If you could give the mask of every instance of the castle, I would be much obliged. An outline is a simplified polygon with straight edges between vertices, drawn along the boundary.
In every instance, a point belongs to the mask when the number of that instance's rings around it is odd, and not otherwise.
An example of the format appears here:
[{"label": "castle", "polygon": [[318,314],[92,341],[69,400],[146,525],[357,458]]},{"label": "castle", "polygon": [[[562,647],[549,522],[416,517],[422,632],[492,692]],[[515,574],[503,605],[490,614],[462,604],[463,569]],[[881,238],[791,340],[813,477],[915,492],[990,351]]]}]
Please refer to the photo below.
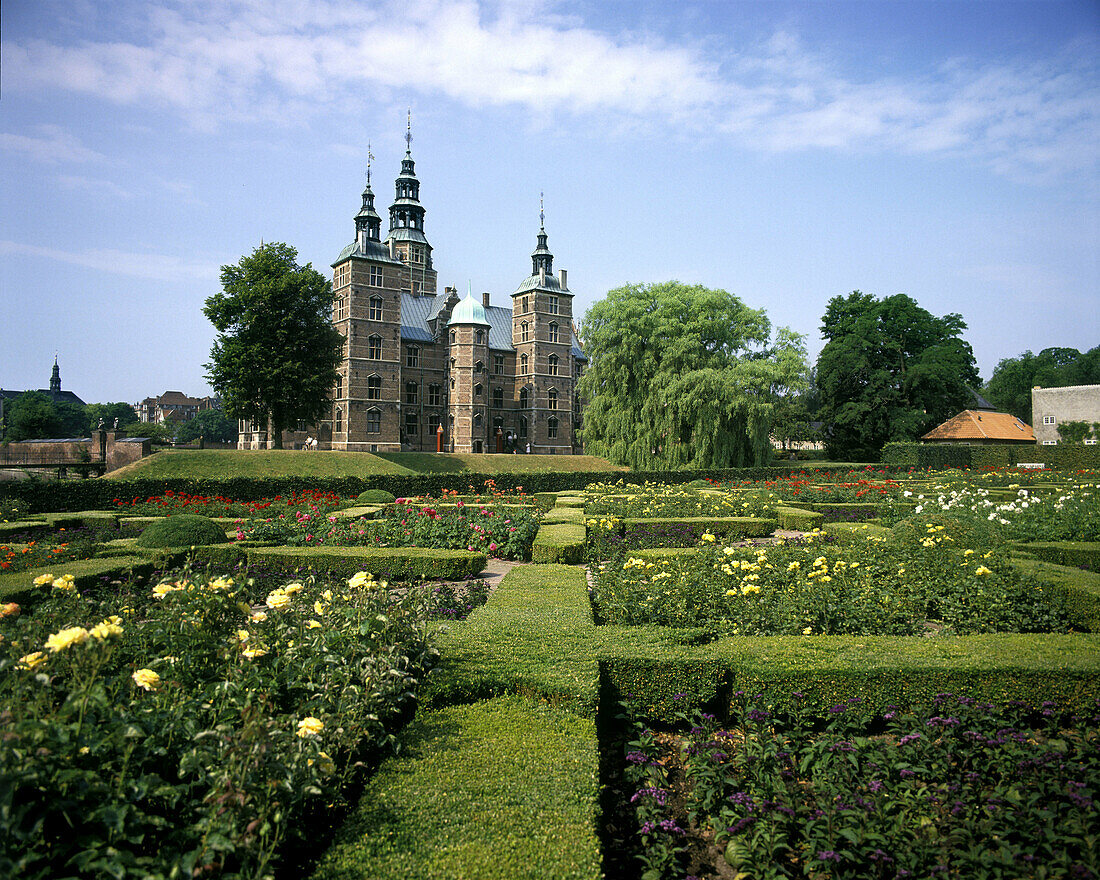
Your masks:
[{"label": "castle", "polygon": [[[377,452],[402,451],[580,453],[581,404],[576,387],[587,360],[574,333],[572,301],[565,270],[554,275],[543,211],[530,273],[511,295],[511,307],[491,306],[489,294],[460,296],[452,286],[439,293],[431,246],[425,234],[425,218],[407,132],[407,145],[389,214],[389,231],[383,240],[368,171],[360,209],[355,216],[355,238],[332,263],[332,322],[345,338],[343,357],[331,399],[331,421],[315,429],[284,432],[284,444],[290,448],[313,436],[324,449]],[[266,434],[242,426],[241,448],[271,446]]]}]

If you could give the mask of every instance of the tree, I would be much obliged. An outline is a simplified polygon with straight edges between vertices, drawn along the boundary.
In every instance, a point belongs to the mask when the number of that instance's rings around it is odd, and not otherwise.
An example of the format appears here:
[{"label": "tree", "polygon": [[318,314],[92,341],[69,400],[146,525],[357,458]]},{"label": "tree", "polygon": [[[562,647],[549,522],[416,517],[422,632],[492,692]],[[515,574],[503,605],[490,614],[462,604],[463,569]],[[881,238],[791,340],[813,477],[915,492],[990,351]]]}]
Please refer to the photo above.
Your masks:
[{"label": "tree", "polygon": [[276,448],[282,448],[282,431],[299,420],[316,421],[324,416],[342,354],[343,336],[330,324],[331,292],[329,282],[309,265],[298,266],[296,249],[282,243],[263,244],[234,265],[221,266],[223,292],[207,298],[203,312],[219,332],[212,349],[207,377],[231,417],[270,426]]},{"label": "tree", "polygon": [[1031,391],[1033,387],[1063,387],[1077,385],[1100,384],[1100,345],[1083,354],[1075,349],[1058,347],[1046,348],[1036,355],[1029,350],[1015,358],[1001,359],[982,392],[997,406],[1030,424],[1032,420]]},{"label": "tree", "polygon": [[586,451],[637,469],[738,466],[765,462],[770,451],[769,434],[776,397],[787,389],[801,387],[806,368],[802,337],[782,329],[773,348],[767,348],[770,326],[763,311],[750,309],[729,292],[671,282],[659,284],[635,284],[614,289],[586,312],[581,333],[590,363],[580,382],[580,393],[588,402],[585,412],[583,434]]},{"label": "tree", "polygon": [[236,441],[238,434],[238,424],[219,409],[209,409],[198,412],[195,418],[182,424],[179,429],[176,436],[178,441],[185,443],[195,440],[201,435],[206,441],[226,443]]},{"label": "tree", "polygon": [[958,313],[936,318],[909,297],[901,294],[880,300],[856,290],[846,297],[838,296],[829,301],[821,329],[826,342],[817,362],[817,382],[822,404],[821,417],[825,424],[827,450],[832,457],[874,461],[886,442],[914,439],[966,407],[973,397],[970,389],[980,384],[971,346],[959,336],[966,326]]},{"label": "tree", "polygon": [[106,430],[113,430],[116,418],[120,426],[135,422],[135,414],[134,409],[130,404],[120,402],[88,404],[85,409],[88,418],[89,428],[93,431],[97,429],[101,418]]},{"label": "tree", "polygon": [[63,423],[52,400],[45,394],[35,391],[29,391],[22,394],[12,402],[5,412],[6,430],[6,438],[13,441],[54,438],[61,436],[63,432]]}]

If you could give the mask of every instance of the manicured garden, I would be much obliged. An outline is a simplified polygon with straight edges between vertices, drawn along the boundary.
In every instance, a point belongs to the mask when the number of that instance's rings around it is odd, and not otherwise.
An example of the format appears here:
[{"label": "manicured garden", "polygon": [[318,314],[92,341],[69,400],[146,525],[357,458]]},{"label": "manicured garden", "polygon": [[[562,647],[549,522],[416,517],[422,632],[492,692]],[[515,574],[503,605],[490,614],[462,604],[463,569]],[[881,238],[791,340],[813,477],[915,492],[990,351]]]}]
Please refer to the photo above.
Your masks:
[{"label": "manicured garden", "polygon": [[[706,877],[1095,876],[1098,872],[1100,633],[1097,474],[813,472],[668,485],[605,482],[545,495],[504,493],[492,484],[416,500],[305,489],[238,501],[227,491],[115,497],[106,510],[51,515],[5,501],[0,567],[0,687],[4,692],[0,871],[14,876],[223,877]],[[491,593],[474,577],[490,556],[519,562]],[[196,510],[214,530],[191,531]]]}]

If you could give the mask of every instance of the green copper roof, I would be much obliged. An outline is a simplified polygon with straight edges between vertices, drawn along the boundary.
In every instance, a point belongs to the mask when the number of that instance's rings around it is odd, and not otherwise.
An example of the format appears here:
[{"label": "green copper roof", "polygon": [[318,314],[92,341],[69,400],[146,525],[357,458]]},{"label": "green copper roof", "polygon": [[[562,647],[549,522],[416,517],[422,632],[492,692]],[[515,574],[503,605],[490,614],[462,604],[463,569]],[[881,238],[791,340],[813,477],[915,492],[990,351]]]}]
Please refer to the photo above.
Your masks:
[{"label": "green copper roof", "polygon": [[483,304],[473,297],[472,293],[468,293],[466,297],[455,306],[450,317],[449,325],[466,324],[476,324],[486,326],[491,326]]}]

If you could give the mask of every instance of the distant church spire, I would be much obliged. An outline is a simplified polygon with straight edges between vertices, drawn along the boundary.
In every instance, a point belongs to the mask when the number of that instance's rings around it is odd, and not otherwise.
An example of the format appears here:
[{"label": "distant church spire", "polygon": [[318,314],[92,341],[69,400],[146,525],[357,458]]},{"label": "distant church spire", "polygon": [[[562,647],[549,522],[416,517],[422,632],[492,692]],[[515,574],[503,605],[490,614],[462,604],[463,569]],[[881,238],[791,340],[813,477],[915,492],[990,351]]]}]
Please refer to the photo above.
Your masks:
[{"label": "distant church spire", "polygon": [[57,394],[61,392],[61,381],[57,356],[55,353],[55,361],[53,366],[51,379],[50,382],[50,390],[51,394]]},{"label": "distant church spire", "polygon": [[553,254],[548,250],[547,235],[545,228],[545,218],[542,193],[540,193],[540,228],[537,238],[537,246],[532,255],[532,274],[537,276],[543,273],[547,275],[552,274]]},{"label": "distant church spire", "polygon": [[374,206],[374,194],[371,187],[371,163],[374,157],[368,141],[367,158],[366,185],[362,195],[362,205],[355,217],[356,235],[362,248],[365,244],[365,240],[380,241],[380,235],[381,219]]}]

